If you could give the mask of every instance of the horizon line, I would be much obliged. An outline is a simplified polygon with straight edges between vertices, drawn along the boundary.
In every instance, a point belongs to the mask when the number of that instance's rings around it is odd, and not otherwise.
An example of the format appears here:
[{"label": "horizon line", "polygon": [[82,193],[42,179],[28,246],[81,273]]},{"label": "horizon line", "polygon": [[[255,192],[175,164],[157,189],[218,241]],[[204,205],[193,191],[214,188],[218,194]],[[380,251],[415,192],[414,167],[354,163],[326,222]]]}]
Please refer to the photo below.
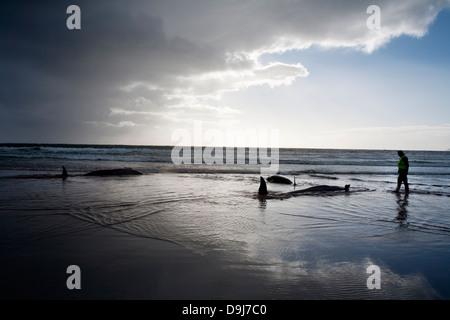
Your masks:
[{"label": "horizon line", "polygon": [[[242,148],[249,149],[251,148],[256,149],[260,148],[275,149],[296,149],[319,150],[341,150],[356,151],[360,150],[375,151],[397,151],[401,149],[385,148],[347,148],[325,147],[296,147],[292,146],[290,147],[252,146],[222,146],[196,145],[186,146],[162,144],[129,144],[119,143],[117,144],[109,143],[42,143],[34,142],[36,143],[28,142],[0,142],[0,146],[41,146],[45,145],[52,146],[109,146],[132,147],[158,147],[171,148],[175,147],[190,148],[206,147],[215,148]],[[406,148],[401,150],[406,152],[409,151],[436,152],[449,152],[450,149],[444,149],[440,150],[432,149],[408,149]]]}]

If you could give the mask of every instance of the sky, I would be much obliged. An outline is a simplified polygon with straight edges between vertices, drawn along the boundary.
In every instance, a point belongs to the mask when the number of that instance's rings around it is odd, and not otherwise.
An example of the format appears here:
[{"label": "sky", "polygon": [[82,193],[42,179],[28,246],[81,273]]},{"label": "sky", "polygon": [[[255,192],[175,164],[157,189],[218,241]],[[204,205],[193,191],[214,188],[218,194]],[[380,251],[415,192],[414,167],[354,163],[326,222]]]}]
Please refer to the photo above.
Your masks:
[{"label": "sky", "polygon": [[[132,0],[84,1],[78,0],[30,1],[17,0],[0,2],[0,143],[60,143],[93,144],[168,145],[182,144],[259,146],[309,148],[450,150],[450,87],[450,0],[275,0]],[[76,4],[80,10],[79,16],[67,8]],[[366,10],[372,5],[379,7],[379,12]]]}]

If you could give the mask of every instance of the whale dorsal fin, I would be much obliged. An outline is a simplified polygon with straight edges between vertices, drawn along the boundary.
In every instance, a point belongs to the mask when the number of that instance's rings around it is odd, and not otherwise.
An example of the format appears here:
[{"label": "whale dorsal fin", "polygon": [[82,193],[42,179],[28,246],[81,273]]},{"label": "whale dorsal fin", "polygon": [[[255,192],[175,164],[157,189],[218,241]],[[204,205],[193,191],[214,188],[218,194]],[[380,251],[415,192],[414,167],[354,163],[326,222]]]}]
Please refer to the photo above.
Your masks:
[{"label": "whale dorsal fin", "polygon": [[66,169],[63,165],[62,170],[63,170],[62,173],[62,178],[64,178],[68,177],[68,174]]},{"label": "whale dorsal fin", "polygon": [[266,195],[268,194],[267,187],[267,186],[263,177],[260,177],[260,186],[258,192],[259,195]]}]

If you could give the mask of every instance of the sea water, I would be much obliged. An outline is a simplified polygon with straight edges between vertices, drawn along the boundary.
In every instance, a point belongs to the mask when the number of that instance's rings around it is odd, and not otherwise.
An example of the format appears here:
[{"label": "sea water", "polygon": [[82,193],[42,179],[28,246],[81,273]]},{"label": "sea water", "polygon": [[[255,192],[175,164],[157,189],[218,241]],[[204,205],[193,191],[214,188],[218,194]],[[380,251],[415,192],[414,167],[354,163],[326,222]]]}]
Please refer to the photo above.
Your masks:
[{"label": "sea water", "polygon": [[[267,184],[269,193],[279,194],[316,185],[351,185],[349,193],[306,195],[287,198],[257,197],[261,169],[258,165],[226,163],[220,165],[196,164],[175,165],[171,158],[172,147],[89,145],[1,145],[0,150],[0,249],[4,258],[3,278],[20,277],[14,270],[23,270],[24,264],[44,266],[52,263],[54,256],[71,247],[70,261],[84,261],[85,269],[98,262],[84,258],[94,247],[91,242],[78,240],[81,234],[91,236],[93,241],[99,241],[95,234],[103,230],[112,231],[107,239],[156,239],[173,244],[217,264],[224,271],[239,276],[240,283],[219,281],[205,289],[200,298],[303,299],[450,299],[450,277],[447,271],[450,266],[450,219],[449,214],[450,152],[405,151],[410,161],[410,193],[395,193],[397,151],[376,150],[279,149],[279,174],[294,180],[296,185]],[[113,177],[87,177],[82,174],[92,170],[131,167],[145,173],[141,176]],[[366,270],[375,264],[381,271],[381,289],[369,289],[367,282],[371,274]],[[176,290],[150,296],[174,298],[195,296],[196,284],[186,280],[191,287],[182,293]],[[110,260],[122,255],[113,251],[108,254],[106,271],[130,269],[134,261],[123,261],[120,268]],[[64,164],[70,175],[67,179],[45,178],[41,175],[58,175]],[[27,282],[9,282],[10,288],[17,286],[26,291]],[[52,246],[61,246],[61,250],[49,251]],[[118,298],[124,297],[116,286]],[[117,250],[134,250],[128,247]]]}]

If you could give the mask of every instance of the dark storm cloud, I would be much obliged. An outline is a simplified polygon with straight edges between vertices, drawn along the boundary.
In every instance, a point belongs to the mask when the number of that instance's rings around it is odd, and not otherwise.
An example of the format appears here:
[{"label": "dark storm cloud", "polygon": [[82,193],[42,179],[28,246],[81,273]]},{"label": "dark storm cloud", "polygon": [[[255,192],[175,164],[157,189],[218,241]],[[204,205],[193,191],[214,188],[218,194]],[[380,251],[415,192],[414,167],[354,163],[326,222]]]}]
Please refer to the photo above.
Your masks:
[{"label": "dark storm cloud", "polygon": [[[192,45],[186,41],[174,39],[168,41],[163,31],[162,20],[140,10],[146,3],[139,1],[130,2],[120,1],[75,1],[81,9],[81,30],[70,30],[66,28],[67,8],[73,2],[65,1],[2,1],[0,5],[1,22],[0,37],[0,69],[2,80],[0,91],[0,106],[2,114],[2,132],[14,132],[16,139],[34,139],[32,131],[39,125],[43,129],[39,132],[43,140],[57,141],[61,138],[51,138],[54,133],[67,135],[66,139],[73,135],[83,121],[101,121],[109,112],[109,107],[123,101],[119,87],[135,81],[164,82],[164,78],[182,64],[175,62],[184,58],[183,51],[192,51]],[[174,61],[169,67],[164,64],[165,59]]]},{"label": "dark storm cloud", "polygon": [[[226,50],[230,43],[210,44],[207,38],[190,39],[176,34],[166,35],[163,17],[167,9],[176,11],[183,17],[185,8],[194,14],[201,14],[202,3],[169,1],[75,1],[81,9],[81,30],[69,30],[66,26],[67,15],[66,10],[73,1],[3,1],[0,5],[1,22],[0,67],[2,85],[0,89],[1,140],[35,140],[37,129],[39,139],[45,141],[67,141],[76,135],[85,141],[101,133],[100,126],[82,127],[82,123],[99,124],[122,120],[110,117],[112,108],[122,108],[134,110],[138,113],[150,106],[153,113],[167,119],[171,117],[172,111],[165,115],[161,113],[166,107],[175,106],[179,108],[188,94],[201,95],[208,94],[209,81],[214,83],[214,90],[222,91],[221,85],[227,86],[227,81],[244,82],[238,77],[210,79],[196,81],[196,76],[209,72],[252,67],[255,62]],[[263,75],[270,80],[267,70],[283,69],[283,66],[273,66],[256,72]],[[228,108],[212,108],[205,106],[206,115],[216,109],[220,115]],[[187,30],[191,22],[181,18],[181,22]],[[148,101],[147,107],[136,103],[137,99]],[[155,119],[148,114],[145,121],[150,124]],[[205,28],[214,28],[211,24],[205,24]],[[200,15],[192,20],[206,18]],[[126,120],[134,120],[129,114]],[[249,79],[255,83],[262,81]],[[199,105],[189,107],[199,109]],[[105,126],[107,130],[115,126]]]}]

